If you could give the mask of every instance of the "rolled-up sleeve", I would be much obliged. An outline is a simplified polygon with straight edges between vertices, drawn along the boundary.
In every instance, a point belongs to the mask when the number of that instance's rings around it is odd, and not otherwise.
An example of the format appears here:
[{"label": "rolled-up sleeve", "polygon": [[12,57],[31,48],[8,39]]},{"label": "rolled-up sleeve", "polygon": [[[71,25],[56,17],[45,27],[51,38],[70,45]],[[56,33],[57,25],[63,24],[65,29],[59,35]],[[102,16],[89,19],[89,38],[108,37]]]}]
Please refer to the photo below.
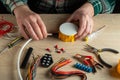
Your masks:
[{"label": "rolled-up sleeve", "polygon": [[113,10],[115,6],[115,1],[117,0],[88,0],[88,2],[89,2],[93,5],[94,9],[94,15],[96,15],[100,13],[109,13],[113,12]]},{"label": "rolled-up sleeve", "polygon": [[8,11],[13,12],[13,10],[17,7],[22,5],[26,5],[27,1],[21,0],[0,0],[3,4],[8,10]]}]

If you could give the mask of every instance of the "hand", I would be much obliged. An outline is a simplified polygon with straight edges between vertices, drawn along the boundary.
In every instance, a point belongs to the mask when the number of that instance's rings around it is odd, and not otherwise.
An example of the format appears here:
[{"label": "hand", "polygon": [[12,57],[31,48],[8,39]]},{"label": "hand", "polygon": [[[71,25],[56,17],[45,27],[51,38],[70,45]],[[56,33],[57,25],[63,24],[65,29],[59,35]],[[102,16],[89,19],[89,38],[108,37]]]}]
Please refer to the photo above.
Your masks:
[{"label": "hand", "polygon": [[14,9],[14,13],[17,21],[17,23],[19,27],[19,29],[22,35],[25,39],[28,39],[30,37],[36,40],[39,40],[47,37],[47,32],[46,27],[39,15],[30,10],[27,6],[23,5],[24,6],[20,6]]},{"label": "hand", "polygon": [[82,39],[92,32],[93,26],[93,19],[92,18],[94,14],[94,10],[92,5],[89,3],[85,3],[82,7],[78,9],[69,17],[67,21],[70,22],[74,21],[78,21],[79,23],[79,28],[77,34],[75,35],[75,39]]}]

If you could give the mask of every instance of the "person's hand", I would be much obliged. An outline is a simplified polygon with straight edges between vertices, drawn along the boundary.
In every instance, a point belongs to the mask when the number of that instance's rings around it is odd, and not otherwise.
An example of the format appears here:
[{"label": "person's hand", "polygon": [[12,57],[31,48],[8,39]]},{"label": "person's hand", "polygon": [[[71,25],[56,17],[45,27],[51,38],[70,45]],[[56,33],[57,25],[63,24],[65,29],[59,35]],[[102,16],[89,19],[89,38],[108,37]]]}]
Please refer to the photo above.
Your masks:
[{"label": "person's hand", "polygon": [[89,3],[85,3],[83,6],[78,9],[69,17],[67,21],[70,22],[74,21],[78,21],[79,23],[79,28],[77,34],[75,35],[75,39],[82,39],[92,32],[93,26],[93,19],[92,18],[94,14],[94,10],[92,5]]},{"label": "person's hand", "polygon": [[17,23],[19,27],[19,29],[22,35],[25,39],[32,38],[36,40],[39,40],[47,37],[47,32],[46,27],[39,15],[35,13],[28,8],[28,6],[22,5],[24,6],[20,6],[14,9],[14,13],[17,21]]}]

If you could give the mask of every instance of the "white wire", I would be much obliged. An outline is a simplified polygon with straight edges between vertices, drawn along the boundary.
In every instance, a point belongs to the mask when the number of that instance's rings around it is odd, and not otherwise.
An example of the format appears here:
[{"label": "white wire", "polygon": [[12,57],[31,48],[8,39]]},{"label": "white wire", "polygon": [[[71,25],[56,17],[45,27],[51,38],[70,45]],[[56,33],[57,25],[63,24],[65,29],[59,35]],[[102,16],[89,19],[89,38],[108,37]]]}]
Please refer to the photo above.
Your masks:
[{"label": "white wire", "polygon": [[31,41],[32,41],[31,37],[29,40],[27,40],[21,48],[18,55],[17,65],[17,69],[20,80],[23,80],[20,70],[20,58],[22,54],[22,52],[26,45]]}]

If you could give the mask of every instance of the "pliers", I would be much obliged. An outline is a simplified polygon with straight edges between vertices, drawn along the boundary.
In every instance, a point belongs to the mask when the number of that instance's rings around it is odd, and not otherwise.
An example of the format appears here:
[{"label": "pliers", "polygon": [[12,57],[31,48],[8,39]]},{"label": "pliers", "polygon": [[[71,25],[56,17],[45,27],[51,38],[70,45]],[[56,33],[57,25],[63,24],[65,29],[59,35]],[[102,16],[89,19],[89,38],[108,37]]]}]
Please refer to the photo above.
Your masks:
[{"label": "pliers", "polygon": [[96,61],[94,59],[92,56],[87,56],[79,54],[76,54],[75,57],[77,59],[84,64],[88,66],[92,67],[92,69],[93,71],[91,72],[96,73],[97,72],[96,68],[100,69],[104,68],[103,65],[102,65]]},{"label": "pliers", "polygon": [[101,57],[99,53],[102,52],[106,51],[111,52],[117,54],[119,53],[117,50],[109,48],[98,49],[87,44],[84,49],[89,52],[96,54],[96,55],[98,59],[101,63],[102,64],[107,67],[110,68],[112,68],[112,66],[104,61]]}]

